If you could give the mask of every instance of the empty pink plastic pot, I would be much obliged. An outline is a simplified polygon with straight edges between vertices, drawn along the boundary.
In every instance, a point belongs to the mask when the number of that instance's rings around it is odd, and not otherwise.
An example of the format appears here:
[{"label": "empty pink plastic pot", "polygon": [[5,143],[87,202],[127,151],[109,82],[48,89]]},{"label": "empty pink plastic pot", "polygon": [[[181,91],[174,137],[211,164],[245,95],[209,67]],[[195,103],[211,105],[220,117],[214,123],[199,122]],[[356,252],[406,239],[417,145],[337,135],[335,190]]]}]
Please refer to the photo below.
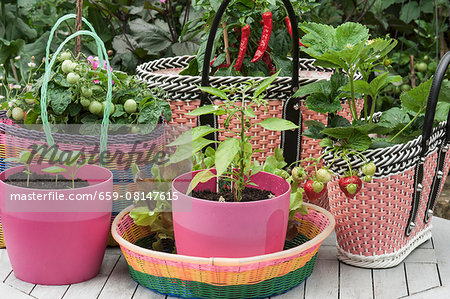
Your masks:
[{"label": "empty pink plastic pot", "polygon": [[[4,180],[11,174],[24,170],[24,165],[8,169],[0,174],[0,210],[6,246],[15,276],[24,281],[37,284],[52,285],[63,285],[81,282],[93,278],[98,274],[105,252],[110,224],[112,201],[104,200],[106,192],[112,193],[113,187],[113,175],[109,170],[95,165],[85,165],[79,171],[76,177],[89,181],[89,186],[81,188],[72,189],[50,190],[23,188],[5,184]],[[50,165],[31,165],[32,172],[42,173],[40,170]]]},{"label": "empty pink plastic pot", "polygon": [[[201,257],[219,257],[234,258],[249,257],[277,252],[282,250],[284,245],[289,214],[290,192],[290,184],[280,177],[266,172],[260,172],[251,177],[253,183],[257,184],[257,188],[271,191],[275,196],[274,198],[251,202],[216,202],[196,198],[186,195],[190,182],[198,171],[180,175],[172,182],[173,202],[173,215],[175,239],[178,254]],[[209,189],[216,192],[216,179],[212,179],[206,183],[200,184],[194,190],[202,190]]]}]

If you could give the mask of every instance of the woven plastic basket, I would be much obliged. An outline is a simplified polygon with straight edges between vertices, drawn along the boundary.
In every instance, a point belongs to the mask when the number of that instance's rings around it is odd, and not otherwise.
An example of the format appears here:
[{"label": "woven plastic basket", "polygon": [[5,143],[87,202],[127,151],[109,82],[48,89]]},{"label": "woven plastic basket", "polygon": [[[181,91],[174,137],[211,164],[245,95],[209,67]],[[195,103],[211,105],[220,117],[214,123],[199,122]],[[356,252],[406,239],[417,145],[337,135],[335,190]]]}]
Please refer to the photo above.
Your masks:
[{"label": "woven plastic basket", "polygon": [[[251,133],[255,136],[252,140],[254,147],[262,151],[255,154],[254,158],[262,162],[273,150],[281,145],[284,150],[285,159],[289,164],[302,158],[320,155],[320,147],[317,146],[317,142],[300,136],[304,129],[304,121],[314,119],[326,122],[328,116],[305,109],[304,102],[297,98],[291,98],[293,92],[297,90],[299,86],[305,85],[321,79],[329,79],[333,71],[330,69],[314,66],[314,59],[299,59],[297,18],[289,0],[283,0],[290,19],[293,23],[292,77],[278,77],[267,91],[266,99],[269,100],[269,108],[267,112],[262,106],[255,114],[254,123],[269,117],[281,117],[287,119],[300,126],[300,129],[284,132],[273,132],[256,128],[252,129]],[[168,93],[173,113],[172,123],[195,126],[197,122],[197,117],[188,116],[184,115],[202,105],[214,103],[218,98],[200,92],[196,85],[219,87],[243,84],[250,81],[261,82],[267,78],[261,77],[247,77],[237,76],[233,77],[209,76],[210,66],[209,62],[212,56],[214,40],[224,12],[231,0],[224,0],[216,14],[210,30],[202,68],[202,76],[189,76],[179,75],[180,71],[187,66],[194,56],[184,56],[160,59],[137,66],[137,75],[148,84],[150,88],[157,86],[163,89]],[[207,116],[198,118],[201,125],[208,124],[215,127],[222,127],[227,115],[217,118]],[[344,103],[344,108],[341,112],[343,117],[351,119],[348,103]],[[230,128],[238,130],[239,123],[230,123]],[[221,141],[226,136],[214,136]],[[359,109],[363,105],[361,100]]]},{"label": "woven plastic basket", "polygon": [[[17,157],[22,150],[29,150],[32,145],[47,145],[46,133],[35,130],[30,130],[16,124],[5,116],[5,112],[3,110],[0,114],[0,167],[6,168],[15,166],[18,164],[2,161],[6,157]],[[108,135],[107,151],[111,154],[122,153],[128,157],[132,157],[134,162],[137,158],[139,154],[145,154],[147,161],[152,161],[155,154],[163,149],[165,141],[165,125],[163,119],[161,124],[157,126],[155,130],[147,134],[132,134]],[[126,200],[126,194],[134,194],[137,190],[133,180],[133,176],[130,167],[130,162],[125,159],[119,159],[118,155],[115,159],[109,159],[104,166],[113,172],[114,178],[114,187],[113,191],[122,196],[121,199],[113,201],[113,210],[111,222],[117,214],[133,202],[130,200]],[[100,142],[100,137],[74,134],[54,133],[53,138],[58,145],[60,150],[77,151],[82,150],[89,153],[98,152],[98,146]],[[53,27],[47,44],[46,55],[46,64],[49,60],[50,48],[53,34],[61,23],[68,19],[75,18],[75,14],[70,14],[60,18]],[[145,172],[149,178],[151,175],[152,162],[145,165],[140,165],[140,169]],[[87,20],[83,18],[83,22],[90,28],[91,32],[95,35],[95,31],[92,26]],[[109,238],[108,245],[117,245],[112,238]],[[0,236],[0,248],[2,245],[2,239]],[[154,152],[149,155],[149,151]]]},{"label": "woven plastic basket", "polygon": [[[346,197],[340,189],[337,177],[328,183],[328,193],[331,211],[336,220],[336,229],[338,252],[338,258],[345,263],[362,267],[377,268],[385,268],[397,265],[416,247],[431,237],[431,218],[435,204],[448,174],[450,165],[450,156],[448,152],[450,137],[450,121],[441,123],[437,128],[432,128],[440,87],[450,60],[450,51],[444,57],[439,65],[434,78],[428,101],[422,136],[405,144],[401,144],[386,148],[368,150],[362,154],[368,159],[375,162],[377,170],[372,182],[366,183],[358,194],[352,199]],[[335,173],[341,175],[348,169],[345,160],[336,160],[330,169]],[[351,157],[352,169],[357,169],[364,163],[358,157]],[[333,160],[333,156],[325,156],[325,163],[330,164]]]},{"label": "woven plastic basket", "polygon": [[298,234],[295,239],[285,244],[285,250],[271,254],[247,258],[199,258],[160,252],[149,249],[154,239],[154,235],[149,227],[135,225],[129,214],[131,207],[120,213],[113,222],[112,235],[119,244],[128,263],[131,277],[140,284],[159,293],[186,298],[263,298],[283,293],[298,285],[312,273],[318,250],[323,240],[332,232],[334,225],[334,219],[328,211],[316,206],[308,204],[309,214],[303,216],[297,213],[295,220],[297,224]]}]

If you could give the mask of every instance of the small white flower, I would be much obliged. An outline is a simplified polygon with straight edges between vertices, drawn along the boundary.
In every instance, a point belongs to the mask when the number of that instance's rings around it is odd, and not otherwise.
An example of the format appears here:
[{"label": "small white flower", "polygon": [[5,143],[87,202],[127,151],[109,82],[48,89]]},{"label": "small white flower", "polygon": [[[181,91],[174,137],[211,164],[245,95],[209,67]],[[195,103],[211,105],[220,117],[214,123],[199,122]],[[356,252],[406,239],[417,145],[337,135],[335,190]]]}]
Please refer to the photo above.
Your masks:
[{"label": "small white flower", "polygon": [[352,45],[351,44],[347,44],[346,47],[346,48],[351,49],[352,47]]},{"label": "small white flower", "polygon": [[0,83],[0,87],[4,86],[2,85],[4,84]]},{"label": "small white flower", "polygon": [[21,87],[21,85],[13,85],[13,88],[16,89],[20,89]]},{"label": "small white flower", "polygon": [[28,63],[28,65],[31,69],[32,68],[36,67],[36,64],[33,62],[29,62],[31,63]]},{"label": "small white flower", "polygon": [[8,85],[10,90],[12,90],[14,88],[14,84],[11,83]]},{"label": "small white flower", "polygon": [[374,43],[374,42],[373,38],[372,40],[368,40],[366,41],[366,45],[370,45]]},{"label": "small white flower", "polygon": [[12,102],[8,102],[8,106],[11,107],[13,106],[13,103]]},{"label": "small white flower", "polygon": [[4,99],[5,97],[1,95],[0,96],[0,100]]},{"label": "small white flower", "polygon": [[18,57],[17,55],[14,59],[17,61],[21,59],[21,58],[20,54]]},{"label": "small white flower", "polygon": [[25,92],[28,92],[32,90],[32,84],[27,84],[24,89]]},{"label": "small white flower", "polygon": [[2,76],[0,76],[0,80],[3,80],[5,78]]},{"label": "small white flower", "polygon": [[5,64],[0,64],[0,67],[3,67],[4,65]]}]

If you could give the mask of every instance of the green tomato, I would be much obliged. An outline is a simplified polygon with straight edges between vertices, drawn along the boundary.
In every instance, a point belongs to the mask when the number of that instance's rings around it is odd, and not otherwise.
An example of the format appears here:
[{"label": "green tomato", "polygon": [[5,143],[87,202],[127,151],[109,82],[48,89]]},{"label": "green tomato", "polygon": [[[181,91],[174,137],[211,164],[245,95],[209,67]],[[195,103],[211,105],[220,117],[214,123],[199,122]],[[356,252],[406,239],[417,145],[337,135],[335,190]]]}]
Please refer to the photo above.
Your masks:
[{"label": "green tomato", "polygon": [[96,101],[92,101],[89,106],[89,110],[92,114],[101,115],[102,109],[102,104],[100,102]]},{"label": "green tomato", "polygon": [[81,92],[83,96],[84,97],[88,98],[92,96],[93,92],[91,88],[85,87],[84,86],[81,88]]},{"label": "green tomato", "polygon": [[402,91],[407,91],[411,90],[411,86],[408,84],[402,84],[404,85],[400,85],[402,86],[400,87]]},{"label": "green tomato", "polygon": [[64,60],[61,66],[62,71],[65,73],[69,73],[73,71],[75,67],[73,65],[75,64],[70,60]]},{"label": "green tomato", "polygon": [[133,113],[137,111],[137,105],[136,101],[132,100],[133,99],[128,99],[124,104],[124,110],[129,114]]},{"label": "green tomato", "polygon": [[15,107],[12,111],[12,118],[17,121],[23,120],[24,116],[25,115],[23,110],[19,107]]},{"label": "green tomato", "polygon": [[66,51],[64,52],[62,52],[59,56],[60,61],[70,60],[72,57],[70,53]]},{"label": "green tomato", "polygon": [[432,61],[434,62],[430,62],[428,65],[428,72],[433,73],[435,73],[437,68],[437,64],[436,61]]},{"label": "green tomato", "polygon": [[[110,115],[112,115],[114,113],[115,109],[115,107],[113,103],[111,103],[111,108]],[[106,107],[107,102],[105,101],[103,101],[102,104],[102,114],[103,112]]]},{"label": "green tomato", "polygon": [[91,102],[87,99],[83,98],[80,100],[80,104],[84,107],[89,107]]},{"label": "green tomato", "polygon": [[76,84],[79,81],[80,77],[78,74],[71,72],[67,75],[67,79],[68,83],[72,84]]},{"label": "green tomato", "polygon": [[425,63],[423,62],[419,62],[421,63],[416,64],[416,70],[420,72],[425,73],[427,71],[428,67],[429,66]]},{"label": "green tomato", "polygon": [[35,104],[35,99],[25,99],[25,102],[30,105]]}]

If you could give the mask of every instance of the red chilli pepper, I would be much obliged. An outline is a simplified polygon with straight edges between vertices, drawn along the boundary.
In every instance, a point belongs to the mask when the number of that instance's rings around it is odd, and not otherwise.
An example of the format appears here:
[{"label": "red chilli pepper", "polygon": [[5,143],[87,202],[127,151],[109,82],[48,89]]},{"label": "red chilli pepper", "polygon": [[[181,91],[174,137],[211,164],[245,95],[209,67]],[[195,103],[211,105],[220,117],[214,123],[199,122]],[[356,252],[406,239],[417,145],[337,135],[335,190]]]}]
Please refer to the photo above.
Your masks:
[{"label": "red chilli pepper", "polygon": [[266,52],[265,52],[262,58],[263,61],[267,66],[269,70],[271,76],[272,75],[276,73],[276,69],[272,62],[272,61],[269,54]]},{"label": "red chilli pepper", "polygon": [[[289,17],[286,17],[285,20],[286,26],[288,31],[291,36],[292,39],[293,36],[292,31],[292,27]],[[305,47],[306,47],[301,41],[300,37],[299,39],[299,45]]]},{"label": "red chilli pepper", "polygon": [[268,12],[263,13],[263,19],[264,25],[261,38],[259,44],[258,48],[252,60],[251,61],[252,63],[260,60],[263,56],[267,49],[270,38],[272,31],[273,23],[272,18],[272,14],[270,11]]},{"label": "red chilli pepper", "polygon": [[239,54],[234,67],[235,67],[236,71],[240,71],[247,49],[247,47],[250,35],[250,28],[248,24],[241,28],[241,33],[242,33],[241,37],[241,41],[239,50]]}]

